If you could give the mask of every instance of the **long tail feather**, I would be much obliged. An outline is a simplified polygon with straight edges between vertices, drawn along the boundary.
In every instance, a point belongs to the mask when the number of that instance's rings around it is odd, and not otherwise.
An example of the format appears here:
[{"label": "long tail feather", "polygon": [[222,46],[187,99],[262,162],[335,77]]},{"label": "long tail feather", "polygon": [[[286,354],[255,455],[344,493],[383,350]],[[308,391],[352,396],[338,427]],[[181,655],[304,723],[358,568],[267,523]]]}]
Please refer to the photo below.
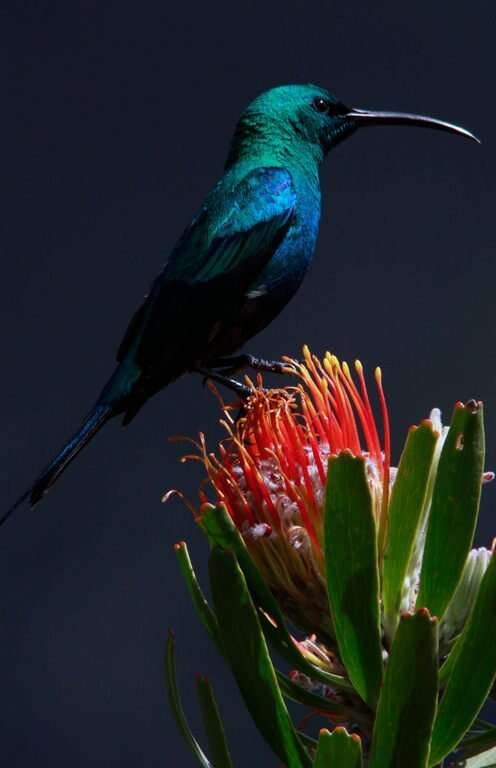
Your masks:
[{"label": "long tail feather", "polygon": [[24,501],[28,501],[32,507],[42,498],[63,472],[106,422],[110,418],[114,415],[115,411],[111,405],[98,403],[90,413],[77,433],[66,443],[62,449],[44,470],[34,483],[0,518],[0,527]]}]

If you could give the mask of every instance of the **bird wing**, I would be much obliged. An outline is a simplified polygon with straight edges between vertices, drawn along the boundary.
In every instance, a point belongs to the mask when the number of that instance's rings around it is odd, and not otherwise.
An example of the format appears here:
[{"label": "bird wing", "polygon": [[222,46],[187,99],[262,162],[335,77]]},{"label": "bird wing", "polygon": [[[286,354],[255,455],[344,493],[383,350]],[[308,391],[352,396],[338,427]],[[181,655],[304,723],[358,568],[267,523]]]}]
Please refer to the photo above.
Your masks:
[{"label": "bird wing", "polygon": [[285,168],[265,167],[253,170],[236,184],[221,181],[209,196],[202,210],[180,238],[161,274],[156,278],[144,302],[132,318],[118,352],[117,358],[120,362],[132,347],[137,362],[145,367],[153,366],[158,346],[162,360],[168,344],[166,337],[178,328],[167,328],[169,322],[180,321],[193,311],[201,323],[201,312],[219,300],[238,303],[275,252],[287,233],[295,211],[296,196],[291,175]]},{"label": "bird wing", "polygon": [[285,226],[293,214],[296,198],[292,177],[286,169],[275,167],[262,167],[251,171],[236,184],[231,186],[229,178],[214,189],[201,212],[186,231],[173,252],[166,268],[166,278],[191,281],[196,283],[208,281],[220,275],[225,276],[233,271],[237,273],[241,269],[256,273],[261,258],[260,249],[265,250]]}]

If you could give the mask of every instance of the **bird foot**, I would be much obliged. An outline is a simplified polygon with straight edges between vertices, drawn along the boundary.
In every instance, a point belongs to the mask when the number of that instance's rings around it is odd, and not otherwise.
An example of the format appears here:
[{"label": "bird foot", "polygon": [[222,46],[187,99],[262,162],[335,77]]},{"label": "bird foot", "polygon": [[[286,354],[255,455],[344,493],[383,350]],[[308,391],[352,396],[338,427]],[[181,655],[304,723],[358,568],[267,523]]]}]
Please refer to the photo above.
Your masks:
[{"label": "bird foot", "polygon": [[250,354],[242,354],[240,355],[220,358],[209,361],[209,369],[220,370],[222,374],[229,375],[237,372],[246,368],[250,368],[256,371],[283,374],[287,372],[287,365],[279,361],[269,360],[256,357]]},{"label": "bird foot", "polygon": [[252,393],[252,389],[248,386],[230,377],[209,368],[197,368],[196,372],[202,375],[205,381],[210,380],[220,384],[229,389],[244,399],[248,397]]}]

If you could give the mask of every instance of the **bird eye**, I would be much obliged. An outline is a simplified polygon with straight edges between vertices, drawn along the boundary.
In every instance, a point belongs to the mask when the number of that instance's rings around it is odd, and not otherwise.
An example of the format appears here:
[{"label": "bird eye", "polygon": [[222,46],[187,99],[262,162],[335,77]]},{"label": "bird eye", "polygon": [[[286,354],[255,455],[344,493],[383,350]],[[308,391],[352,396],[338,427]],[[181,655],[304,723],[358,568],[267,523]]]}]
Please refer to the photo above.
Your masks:
[{"label": "bird eye", "polygon": [[313,102],[313,107],[317,112],[322,113],[328,113],[330,109],[330,103],[322,97],[316,97]]}]

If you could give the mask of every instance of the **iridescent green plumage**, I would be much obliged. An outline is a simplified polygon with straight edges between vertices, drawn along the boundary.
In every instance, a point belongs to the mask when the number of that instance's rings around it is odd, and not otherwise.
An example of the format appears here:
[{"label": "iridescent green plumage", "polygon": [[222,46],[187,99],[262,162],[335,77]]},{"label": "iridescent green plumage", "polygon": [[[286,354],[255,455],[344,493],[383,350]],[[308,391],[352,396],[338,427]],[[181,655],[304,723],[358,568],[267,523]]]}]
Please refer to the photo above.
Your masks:
[{"label": "iridescent green plumage", "polygon": [[117,368],[82,426],[30,488],[4,516],[3,521],[26,498],[34,505],[108,419],[122,413],[125,424],[129,422],[147,399],[185,372],[213,370],[274,319],[296,292],[313,257],[320,218],[319,166],[328,151],[360,126],[381,123],[406,123],[431,126],[475,137],[454,126],[418,116],[350,109],[324,89],[312,85],[289,85],[268,90],[252,102],[241,117],[234,134],[224,174],[174,248],[161,274],[156,278],[147,297],[132,319],[117,354]]}]

